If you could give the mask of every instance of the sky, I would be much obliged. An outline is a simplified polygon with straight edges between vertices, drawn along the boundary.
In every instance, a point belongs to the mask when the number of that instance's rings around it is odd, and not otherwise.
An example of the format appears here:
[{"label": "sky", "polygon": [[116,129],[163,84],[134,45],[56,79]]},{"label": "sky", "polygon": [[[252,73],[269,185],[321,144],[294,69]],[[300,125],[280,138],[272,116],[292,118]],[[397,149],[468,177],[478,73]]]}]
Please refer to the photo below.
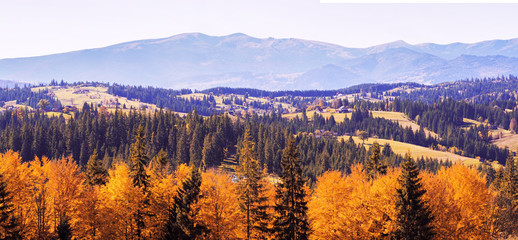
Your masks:
[{"label": "sky", "polygon": [[345,0],[171,0],[0,0],[0,59],[35,56],[108,46],[119,43],[143,39],[162,38],[184,33],[199,32],[210,35],[219,36],[240,32],[254,37],[297,38],[327,42],[349,47],[366,47],[398,40],[403,40],[412,44],[430,42],[443,44],[455,42],[477,42],[485,40],[518,38],[516,23],[518,23],[518,3],[498,4],[466,4],[386,3],[382,0],[373,1],[382,3],[360,4]]}]

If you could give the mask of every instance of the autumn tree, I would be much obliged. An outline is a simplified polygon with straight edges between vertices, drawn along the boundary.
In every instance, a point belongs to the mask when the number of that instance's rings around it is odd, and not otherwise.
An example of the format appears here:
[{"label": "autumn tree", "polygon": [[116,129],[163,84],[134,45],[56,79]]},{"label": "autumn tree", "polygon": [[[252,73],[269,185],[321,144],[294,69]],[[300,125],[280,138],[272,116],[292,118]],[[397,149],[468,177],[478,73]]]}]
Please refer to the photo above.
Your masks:
[{"label": "autumn tree", "polygon": [[71,158],[61,158],[61,159],[45,162],[43,166],[46,181],[47,201],[50,207],[48,208],[49,214],[50,212],[49,224],[53,229],[52,233],[56,236],[57,230],[57,226],[66,223],[72,228],[79,224],[80,214],[77,207],[82,200],[84,189],[83,183],[84,179],[79,167]]},{"label": "autumn tree", "polygon": [[36,190],[32,184],[32,173],[28,163],[23,163],[19,154],[10,150],[5,153],[0,154],[0,172],[3,176],[3,180],[6,184],[5,185],[6,192],[11,193],[9,197],[13,207],[12,216],[17,219],[20,226],[18,229],[22,238],[35,237],[36,219],[33,209],[34,211],[34,194]]},{"label": "autumn tree", "polygon": [[238,200],[236,202],[237,194],[237,185],[232,182],[232,176],[224,172],[222,172],[212,169],[211,169],[201,175],[203,180],[200,189],[200,191],[203,196],[198,202],[199,212],[196,218],[196,222],[207,227],[208,232],[205,237],[207,239],[238,239],[242,238],[242,232],[243,220]]},{"label": "autumn tree", "polygon": [[135,231],[136,229],[135,216],[139,208],[141,203],[145,197],[141,189],[134,186],[129,166],[125,163],[117,161],[109,171],[109,177],[106,185],[102,186],[100,192],[101,205],[104,207],[101,210],[103,220],[105,224],[99,225],[99,239],[133,239],[136,235]]},{"label": "autumn tree", "polygon": [[309,235],[309,225],[307,217],[307,193],[304,187],[305,183],[302,174],[302,170],[301,161],[295,145],[295,139],[290,134],[287,145],[283,152],[281,163],[282,171],[279,182],[276,189],[276,201],[275,210],[276,214],[274,222],[274,234],[277,239],[300,240],[308,239]]},{"label": "autumn tree", "polygon": [[394,234],[395,239],[404,239],[408,240],[415,239],[432,239],[434,235],[432,225],[433,216],[423,200],[422,197],[426,192],[422,185],[417,166],[413,159],[411,158],[408,152],[402,165],[402,172],[399,180],[400,187],[397,191],[397,200],[396,205],[398,210],[397,223],[398,227]]},{"label": "autumn tree", "polygon": [[364,145],[365,140],[368,140],[369,136],[369,133],[366,131],[362,131],[358,130],[356,134],[361,141],[362,141],[362,145]]},{"label": "autumn tree", "polygon": [[243,138],[242,147],[239,153],[239,164],[236,169],[236,173],[239,179],[239,194],[240,206],[245,215],[246,239],[261,239],[268,233],[268,220],[266,199],[261,181],[264,176],[262,169],[256,155],[254,147],[254,143],[251,139],[249,129],[246,129]]},{"label": "autumn tree", "polygon": [[42,99],[38,102],[37,106],[41,108],[43,110],[45,110],[50,104],[48,100],[46,99]]},{"label": "autumn tree", "polygon": [[320,239],[324,240],[333,239],[386,239],[389,234],[395,229],[394,222],[396,218],[396,206],[395,208],[397,178],[400,172],[389,169],[386,174],[369,181],[362,165],[352,166],[351,173],[346,176],[337,171],[332,171],[326,172],[319,177],[313,194],[308,204],[308,217],[311,219],[312,239]]},{"label": "autumn tree", "polygon": [[512,118],[509,125],[509,130],[514,133],[516,129],[517,125],[517,121],[516,118]]}]

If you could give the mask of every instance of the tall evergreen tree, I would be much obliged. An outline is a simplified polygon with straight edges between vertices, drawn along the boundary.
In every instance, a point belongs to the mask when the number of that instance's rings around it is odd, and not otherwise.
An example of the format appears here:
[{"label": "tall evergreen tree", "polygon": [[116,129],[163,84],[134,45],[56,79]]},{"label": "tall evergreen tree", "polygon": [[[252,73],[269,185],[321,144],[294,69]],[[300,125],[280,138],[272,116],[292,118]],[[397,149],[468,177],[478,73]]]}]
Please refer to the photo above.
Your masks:
[{"label": "tall evergreen tree", "polygon": [[498,207],[498,210],[496,214],[496,222],[503,237],[518,234],[518,173],[517,164],[513,155],[509,155],[506,162],[505,168],[504,170],[500,169],[494,182],[494,186],[498,192],[498,196],[496,199],[496,203]]},{"label": "tall evergreen tree", "polygon": [[103,162],[98,157],[97,150],[94,150],[93,154],[90,157],[88,161],[85,173],[86,181],[87,185],[105,185],[108,174],[106,170],[103,166]]},{"label": "tall evergreen tree", "polygon": [[366,163],[366,171],[368,176],[371,180],[375,178],[379,175],[383,175],[386,174],[386,170],[387,166],[385,163],[380,162],[381,158],[382,158],[379,144],[375,141],[372,145],[370,149],[371,151],[371,155]]},{"label": "tall evergreen tree", "polygon": [[279,183],[276,188],[276,203],[275,210],[276,214],[274,222],[274,233],[276,239],[297,240],[303,240],[308,239],[309,231],[309,225],[307,215],[307,209],[306,191],[304,187],[305,182],[302,175],[301,161],[295,145],[295,141],[291,135],[289,135],[287,146],[284,150],[281,162],[282,172]]},{"label": "tall evergreen tree", "polygon": [[145,167],[149,160],[148,156],[146,154],[146,142],[145,144],[146,139],[144,134],[144,130],[141,124],[139,126],[136,133],[135,140],[131,147],[130,152],[131,170],[133,181],[134,186],[147,190],[149,184],[148,179],[149,176],[146,172]]},{"label": "tall evergreen tree", "polygon": [[176,150],[176,165],[184,164],[188,164],[190,160],[189,153],[189,146],[188,135],[185,128],[179,132],[179,135]]},{"label": "tall evergreen tree", "polygon": [[405,160],[402,164],[402,172],[398,180],[400,186],[397,190],[397,200],[396,205],[398,213],[397,222],[397,229],[394,234],[393,238],[405,240],[420,240],[433,239],[434,233],[431,223],[433,219],[431,212],[426,205],[422,197],[426,192],[423,188],[419,176],[419,170],[408,152]]},{"label": "tall evergreen tree", "polygon": [[192,207],[198,202],[200,195],[200,188],[202,180],[201,175],[198,169],[193,166],[190,176],[186,179],[178,190],[176,195],[174,198],[173,206],[169,210],[169,217],[163,238],[168,240],[177,239],[183,240],[194,239],[202,235],[207,230],[204,226],[199,224],[195,224],[195,218],[197,214],[197,210]]},{"label": "tall evergreen tree", "polygon": [[242,147],[239,153],[239,164],[236,169],[236,173],[239,178],[239,197],[241,209],[245,212],[246,216],[245,222],[246,226],[246,239],[264,239],[268,232],[268,215],[266,211],[268,207],[267,202],[266,204],[267,198],[264,192],[264,188],[261,182],[264,176],[264,173],[258,160],[256,154],[254,147],[254,143],[251,139],[249,128],[247,128],[243,136]]},{"label": "tall evergreen tree", "polygon": [[146,171],[145,167],[149,159],[146,154],[146,146],[145,142],[146,140],[143,127],[140,124],[135,135],[135,141],[131,147],[130,153],[131,169],[131,173],[133,180],[134,186],[139,188],[144,192],[145,198],[139,205],[134,217],[135,219],[137,229],[136,230],[137,239],[142,239],[142,231],[145,227],[145,223],[144,219],[147,214],[147,208],[149,205],[148,191],[149,181],[149,176]]},{"label": "tall evergreen tree", "polygon": [[194,129],[189,149],[190,164],[188,165],[194,166],[198,168],[202,165],[202,152],[204,141],[204,137],[202,127],[202,125],[198,123]]},{"label": "tall evergreen tree", "polygon": [[20,232],[19,225],[17,220],[13,214],[14,208],[12,202],[12,198],[11,193],[7,189],[7,184],[2,174],[0,174],[0,239],[22,239]]}]

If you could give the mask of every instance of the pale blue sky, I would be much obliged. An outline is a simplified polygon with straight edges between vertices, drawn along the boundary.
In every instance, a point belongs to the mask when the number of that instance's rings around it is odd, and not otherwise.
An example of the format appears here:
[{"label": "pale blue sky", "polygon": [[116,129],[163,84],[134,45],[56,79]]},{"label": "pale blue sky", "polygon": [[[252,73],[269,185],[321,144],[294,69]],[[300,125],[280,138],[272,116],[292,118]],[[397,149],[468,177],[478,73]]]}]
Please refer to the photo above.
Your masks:
[{"label": "pale blue sky", "polygon": [[518,38],[518,4],[368,4],[322,3],[318,0],[207,0],[111,0],[0,0],[0,58],[33,56],[106,46],[122,42],[142,39],[166,37],[187,32],[200,32],[211,35],[225,35],[237,32],[241,32],[255,37],[298,38],[323,41],[350,47],[365,47],[397,40],[402,40],[412,43],[432,42],[437,43],[468,42],[476,42],[484,40]]}]

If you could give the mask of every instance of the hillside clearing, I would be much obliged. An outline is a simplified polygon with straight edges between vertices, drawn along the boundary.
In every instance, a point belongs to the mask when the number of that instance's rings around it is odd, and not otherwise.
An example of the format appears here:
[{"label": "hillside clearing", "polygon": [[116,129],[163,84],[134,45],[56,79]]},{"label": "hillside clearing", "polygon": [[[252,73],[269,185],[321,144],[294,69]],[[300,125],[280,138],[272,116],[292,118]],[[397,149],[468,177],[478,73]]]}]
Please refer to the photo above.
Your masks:
[{"label": "hillside clearing", "polygon": [[[419,158],[423,157],[434,158],[444,161],[453,161],[451,162],[461,161],[465,165],[470,165],[479,164],[480,162],[478,159],[461,156],[453,153],[439,151],[416,145],[407,143],[384,139],[374,138],[370,138],[364,142],[367,149],[376,141],[382,146],[387,143],[391,146],[393,153],[404,155],[410,151],[413,158]],[[363,143],[358,137],[353,136],[353,140],[358,144]],[[342,136],[337,139],[340,139],[348,140],[349,136]]]},{"label": "hillside clearing", "polygon": [[[409,127],[415,132],[419,130],[420,126],[414,122],[409,119],[405,114],[400,112],[384,111],[371,111],[374,118],[378,117],[379,118],[384,118],[396,122],[401,126],[405,128]],[[338,113],[333,111],[335,110],[330,110],[330,111],[319,114],[327,119],[331,116],[333,116],[336,122],[343,122],[345,118],[351,119],[352,113]],[[288,119],[292,119],[296,117],[302,118],[302,113],[293,113],[285,114],[282,116]],[[432,136],[434,138],[439,138],[438,134],[434,132],[424,129],[425,133]],[[315,111],[307,111],[306,114],[309,121],[312,121]]]},{"label": "hillside clearing", "polygon": [[[511,151],[518,151],[518,134],[515,134],[508,130],[507,130],[500,128],[496,128],[498,129],[493,129],[488,132],[493,136],[493,140],[490,142],[501,148],[506,148],[506,147]],[[465,118],[463,119],[464,123],[472,125],[487,125],[486,123],[477,121],[472,119]]]},{"label": "hillside clearing", "polygon": [[[373,117],[378,117],[387,119],[396,122],[401,126],[405,128],[409,127],[415,132],[419,131],[420,127],[418,124],[413,121],[410,120],[408,116],[407,116],[403,113],[399,112],[385,111],[371,111],[373,115]],[[427,129],[424,129],[426,135],[429,135],[434,138],[439,138],[438,134]]]},{"label": "hillside clearing", "polygon": [[132,107],[136,109],[142,109],[144,108],[153,111],[157,109],[156,105],[128,99],[125,97],[115,96],[107,93],[108,89],[107,87],[78,86],[69,87],[53,86],[48,87],[41,87],[33,88],[32,91],[36,92],[43,89],[47,89],[51,91],[56,98],[61,102],[63,106],[71,106],[81,108],[84,103],[104,106],[110,109],[114,109],[118,106],[121,110],[124,106],[128,109]]}]

